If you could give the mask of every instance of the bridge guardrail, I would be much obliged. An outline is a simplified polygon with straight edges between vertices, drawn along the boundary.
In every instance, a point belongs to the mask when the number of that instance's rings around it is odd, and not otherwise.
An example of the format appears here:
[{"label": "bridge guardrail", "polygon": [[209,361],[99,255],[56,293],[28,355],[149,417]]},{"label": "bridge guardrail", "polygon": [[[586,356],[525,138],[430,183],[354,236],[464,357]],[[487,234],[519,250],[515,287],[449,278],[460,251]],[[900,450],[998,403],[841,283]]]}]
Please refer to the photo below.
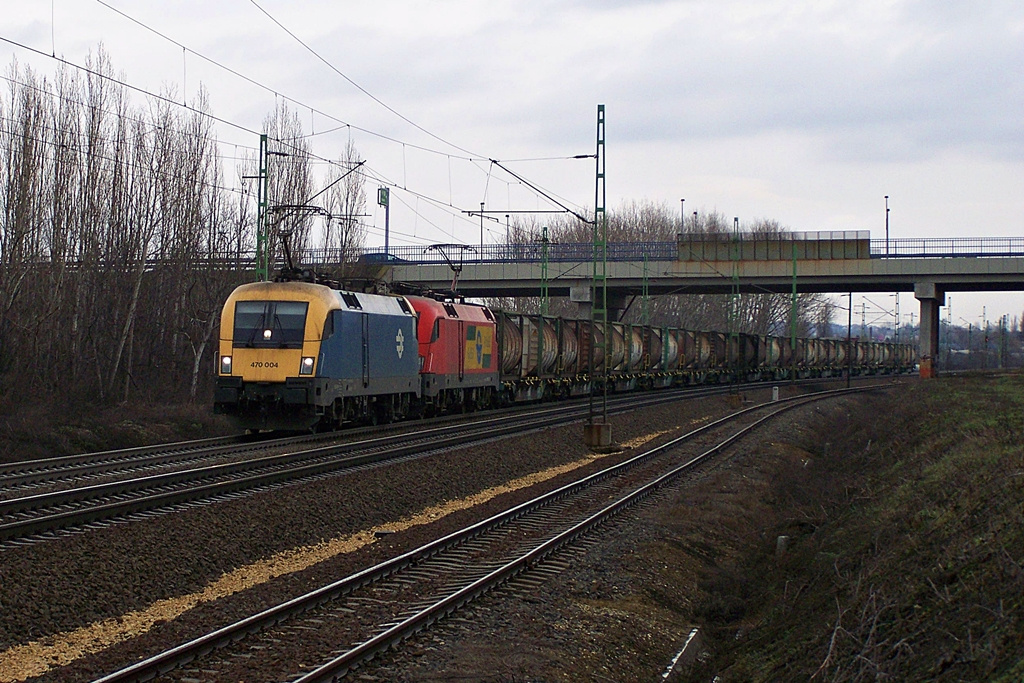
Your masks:
[{"label": "bridge guardrail", "polygon": [[[1011,258],[1024,257],[1024,237],[990,237],[982,238],[874,238],[869,240],[869,258]],[[466,264],[483,263],[541,263],[543,246],[539,243],[524,244],[496,244],[467,246],[461,256],[448,252],[453,261]],[[685,236],[685,241],[665,241],[608,243],[607,256],[609,261],[675,261],[679,259],[681,246],[691,237]],[[397,246],[391,248],[386,258],[383,247],[367,248],[357,254],[356,259],[373,265],[446,264],[446,258],[440,251],[423,246]],[[246,270],[252,268],[255,261],[255,252],[243,250],[204,255],[194,261],[195,267]],[[547,245],[549,262],[590,262],[593,258],[593,245],[589,243],[562,243],[552,242]],[[335,266],[342,262],[342,252],[337,249],[304,249],[295,254],[296,261],[310,267]],[[842,241],[835,233],[786,233],[771,237],[770,242],[830,242],[835,254],[835,244]],[[761,250],[745,248],[765,241],[765,235],[741,235],[738,240],[741,258],[762,258]],[[714,252],[720,260],[729,260],[721,254],[732,255],[732,234],[723,233],[702,238],[706,244],[721,243],[722,248]],[[177,265],[180,261],[151,257],[147,261],[147,267],[152,268],[171,263]],[[859,232],[848,232],[850,244],[863,245],[866,240]],[[784,247],[770,260],[788,260],[789,250]],[[863,248],[854,252],[862,259]],[[814,250],[801,250],[810,257]],[[65,267],[77,265],[64,262]],[[353,261],[351,254],[346,261]]]}]

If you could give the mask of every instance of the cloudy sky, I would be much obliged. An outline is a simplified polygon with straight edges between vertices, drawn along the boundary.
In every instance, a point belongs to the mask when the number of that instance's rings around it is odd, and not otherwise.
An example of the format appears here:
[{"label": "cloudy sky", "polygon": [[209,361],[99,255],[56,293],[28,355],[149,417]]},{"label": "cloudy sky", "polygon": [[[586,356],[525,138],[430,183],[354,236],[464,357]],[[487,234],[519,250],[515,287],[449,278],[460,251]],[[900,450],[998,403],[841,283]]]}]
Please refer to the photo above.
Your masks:
[{"label": "cloudy sky", "polygon": [[[393,184],[392,243],[479,242],[479,221],[464,210],[521,211],[552,208],[543,199],[487,160],[495,159],[568,205],[593,208],[594,161],[568,158],[594,152],[597,104],[606,105],[606,172],[609,209],[637,200],[663,204],[673,211],[714,211],[746,222],[768,217],[794,230],[870,230],[874,238],[885,237],[885,195],[890,196],[890,235],[897,237],[1024,235],[1024,4],[1017,0],[984,1],[668,0],[662,2],[543,0],[329,2],[325,0],[162,0],[34,0],[4,12],[0,37],[80,65],[101,42],[129,84],[191,100],[200,84],[208,91],[213,114],[235,125],[217,124],[225,156],[254,147],[263,119],[283,96],[300,114],[315,155],[337,159],[350,137],[360,152],[376,182]],[[953,295],[953,318],[980,322],[980,313],[1022,315],[1024,295]],[[8,57],[50,75],[56,62],[11,43],[0,44]],[[383,214],[370,215],[370,244],[382,244]],[[503,226],[488,224],[487,242],[503,237]],[[903,295],[903,313],[917,309],[911,295]]]}]

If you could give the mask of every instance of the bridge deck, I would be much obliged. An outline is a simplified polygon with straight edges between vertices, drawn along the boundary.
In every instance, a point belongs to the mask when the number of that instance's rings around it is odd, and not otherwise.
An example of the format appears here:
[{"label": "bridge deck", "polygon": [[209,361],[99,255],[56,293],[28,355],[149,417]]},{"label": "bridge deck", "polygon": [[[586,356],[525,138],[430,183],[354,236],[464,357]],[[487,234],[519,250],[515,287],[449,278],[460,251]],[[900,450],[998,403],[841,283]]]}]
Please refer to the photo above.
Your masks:
[{"label": "bridge deck", "polygon": [[[911,291],[924,282],[946,291],[1024,290],[1024,238],[962,238],[869,240],[860,233],[797,233],[778,236],[732,239],[730,235],[686,237],[677,242],[619,243],[608,245],[608,286],[617,295],[639,294],[644,288],[645,272],[649,292],[655,296],[676,293],[729,293],[735,276],[742,292],[791,292],[795,273],[798,292],[866,292]],[[488,245],[481,251],[463,251],[459,289],[468,296],[536,296],[541,289],[543,245]],[[401,247],[390,254],[391,278],[437,289],[449,288],[452,274],[443,254],[421,247]],[[590,244],[548,244],[547,251],[548,290],[552,296],[567,296],[573,288],[588,286],[592,248]],[[447,257],[458,263],[459,257],[448,252]]]}]

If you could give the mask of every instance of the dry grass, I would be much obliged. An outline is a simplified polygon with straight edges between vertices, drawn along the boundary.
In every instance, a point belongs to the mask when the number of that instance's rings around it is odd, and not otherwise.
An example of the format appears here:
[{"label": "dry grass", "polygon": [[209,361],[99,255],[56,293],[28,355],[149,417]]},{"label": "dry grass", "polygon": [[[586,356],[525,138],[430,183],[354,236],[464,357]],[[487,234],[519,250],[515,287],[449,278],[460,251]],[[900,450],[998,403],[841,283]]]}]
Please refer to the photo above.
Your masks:
[{"label": "dry grass", "polygon": [[[786,444],[775,444],[774,452],[759,465],[761,476],[744,475],[750,482],[724,493],[728,503],[711,507],[717,516],[702,521],[718,525],[717,543],[692,546],[702,560],[693,617],[712,637],[714,656],[693,674],[693,680],[803,680],[844,681],[879,680],[1020,680],[1024,674],[1024,424],[1024,380],[1019,375],[996,378],[949,379],[912,386],[890,398],[876,396],[825,416],[821,425]],[[789,536],[788,551],[776,557],[776,538]]]},{"label": "dry grass", "polygon": [[131,404],[109,407],[99,407],[84,403],[65,404],[16,403],[9,400],[0,400],[0,463],[131,447],[155,443],[178,441],[231,433],[235,431],[224,418],[213,416],[211,406],[204,404]]}]

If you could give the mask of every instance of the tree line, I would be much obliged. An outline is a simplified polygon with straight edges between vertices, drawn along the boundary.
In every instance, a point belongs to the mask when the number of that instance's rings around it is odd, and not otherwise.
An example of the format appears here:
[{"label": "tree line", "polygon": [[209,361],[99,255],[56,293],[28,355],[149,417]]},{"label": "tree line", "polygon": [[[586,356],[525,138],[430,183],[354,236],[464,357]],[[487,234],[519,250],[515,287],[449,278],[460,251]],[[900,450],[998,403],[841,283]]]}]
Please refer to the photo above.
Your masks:
[{"label": "tree line", "polygon": [[[793,306],[791,294],[766,293],[741,294],[734,299],[729,295],[695,294],[684,293],[650,298],[645,304],[639,297],[628,301],[621,320],[632,323],[648,322],[656,326],[671,326],[694,330],[736,331],[741,333],[786,336],[790,335]],[[683,233],[731,235],[734,226],[718,213],[695,214],[684,219],[667,205],[645,201],[631,203],[607,214],[608,243],[673,242]],[[517,221],[510,226],[509,241],[515,244],[538,244],[543,238],[545,226],[549,241],[564,243],[593,243],[593,226],[569,215],[555,215],[542,226],[535,220]],[[798,336],[827,336],[837,306],[829,296],[818,294],[798,294],[796,301],[796,330]],[[763,219],[739,226],[745,237],[780,235],[784,230],[777,222]],[[510,307],[525,312],[536,313],[541,310],[541,299],[534,297],[511,300],[494,299],[492,303],[498,307]],[[578,307],[565,298],[554,298],[549,301],[549,311],[554,315],[574,317]]]},{"label": "tree line", "polygon": [[[45,401],[68,399],[95,402],[208,400],[212,393],[220,309],[230,290],[253,277],[256,240],[258,159],[255,149],[246,150],[229,179],[219,152],[208,99],[203,90],[184,108],[175,92],[137,105],[102,48],[87,60],[85,72],[61,65],[49,79],[14,61],[7,69],[0,98],[0,395],[14,401],[33,396]],[[271,151],[267,166],[268,204],[290,210],[269,213],[270,246],[280,261],[278,233],[287,227],[293,252],[300,259],[307,249],[332,250],[342,267],[355,260],[365,241],[366,198],[357,149],[351,141],[325,174],[314,174],[315,159],[298,116],[282,103],[263,120]],[[732,305],[739,332],[788,335],[791,303],[788,295],[762,294],[730,298],[698,294],[654,298],[647,313],[650,323],[726,331]],[[671,241],[682,231],[721,232],[731,227],[713,213],[682,223],[664,206],[638,202],[608,214],[610,241]],[[801,295],[798,300],[798,334],[826,329],[833,311],[828,297]],[[550,223],[552,240],[590,242],[590,226],[573,218]],[[510,241],[523,244],[541,239],[538,224],[514,224]],[[761,220],[744,231],[771,233],[781,230],[776,223]],[[537,298],[502,303],[524,310],[540,310]],[[552,313],[574,314],[567,301],[554,301]],[[639,322],[641,306],[630,306],[625,319]],[[315,204],[315,214],[301,210]]]},{"label": "tree line", "polygon": [[[251,257],[256,244],[256,152],[247,152],[236,178],[226,181],[205,93],[201,91],[188,107],[177,106],[174,92],[145,106],[134,105],[103,50],[87,59],[87,72],[61,66],[50,79],[14,62],[7,70],[0,105],[0,391],[7,397],[75,398],[105,403],[129,400],[186,400],[210,395],[220,308],[231,288],[253,277]],[[274,163],[268,165],[268,196],[274,205],[299,206],[316,192],[309,146],[297,116],[283,105],[266,117],[263,128],[275,150]],[[271,215],[272,250],[280,227],[289,227],[296,250],[314,246],[350,254],[360,248],[365,230],[355,221],[329,223],[315,234],[311,216]],[[350,175],[317,198],[334,217],[364,214],[365,199],[360,180]],[[340,178],[358,154],[350,143],[343,160],[329,171]]]}]

